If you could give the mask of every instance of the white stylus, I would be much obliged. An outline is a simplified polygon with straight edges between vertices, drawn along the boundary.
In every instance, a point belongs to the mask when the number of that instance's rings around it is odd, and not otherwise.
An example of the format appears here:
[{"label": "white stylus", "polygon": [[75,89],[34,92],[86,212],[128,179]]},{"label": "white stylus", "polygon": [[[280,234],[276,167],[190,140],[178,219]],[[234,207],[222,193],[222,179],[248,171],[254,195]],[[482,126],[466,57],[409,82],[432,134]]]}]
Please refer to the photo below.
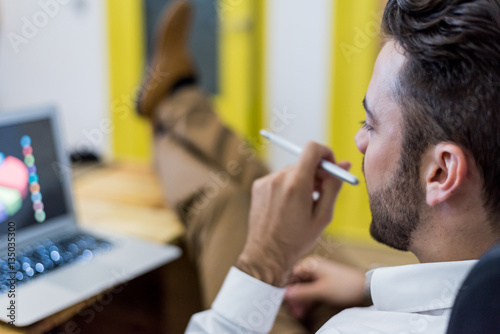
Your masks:
[{"label": "white stylus", "polygon": [[[341,180],[353,185],[358,185],[359,181],[355,176],[346,171],[340,167],[328,161],[322,160],[321,167],[328,172]],[[298,156],[302,153],[302,149],[296,145],[288,141],[281,137],[270,132],[266,130],[260,130],[260,134],[271,142],[277,145],[292,154]]]}]

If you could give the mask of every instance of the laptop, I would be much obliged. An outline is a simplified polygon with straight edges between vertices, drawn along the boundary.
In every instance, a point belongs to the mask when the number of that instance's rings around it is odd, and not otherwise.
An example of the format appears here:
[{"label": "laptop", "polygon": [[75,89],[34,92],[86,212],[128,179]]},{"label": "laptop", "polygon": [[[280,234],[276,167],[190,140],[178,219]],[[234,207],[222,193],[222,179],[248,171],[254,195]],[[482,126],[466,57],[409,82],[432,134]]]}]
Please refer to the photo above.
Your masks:
[{"label": "laptop", "polygon": [[64,151],[55,107],[44,107],[27,111],[0,115],[0,320],[18,326],[27,326],[122,283],[161,266],[179,257],[181,253],[177,247],[152,243],[103,231],[83,229],[78,226],[75,216],[71,191],[70,161]]}]

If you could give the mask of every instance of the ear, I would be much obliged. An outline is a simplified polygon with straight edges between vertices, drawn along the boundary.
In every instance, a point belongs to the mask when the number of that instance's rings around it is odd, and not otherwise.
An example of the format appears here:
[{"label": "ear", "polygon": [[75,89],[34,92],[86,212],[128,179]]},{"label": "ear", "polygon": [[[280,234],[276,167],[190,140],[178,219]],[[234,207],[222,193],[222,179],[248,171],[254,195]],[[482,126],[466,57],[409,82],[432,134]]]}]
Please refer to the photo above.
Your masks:
[{"label": "ear", "polygon": [[458,145],[450,143],[440,143],[431,149],[428,153],[428,157],[425,162],[424,169],[426,185],[426,201],[429,206],[434,206],[447,200],[457,189],[463,185],[468,169],[467,160],[464,151]]}]

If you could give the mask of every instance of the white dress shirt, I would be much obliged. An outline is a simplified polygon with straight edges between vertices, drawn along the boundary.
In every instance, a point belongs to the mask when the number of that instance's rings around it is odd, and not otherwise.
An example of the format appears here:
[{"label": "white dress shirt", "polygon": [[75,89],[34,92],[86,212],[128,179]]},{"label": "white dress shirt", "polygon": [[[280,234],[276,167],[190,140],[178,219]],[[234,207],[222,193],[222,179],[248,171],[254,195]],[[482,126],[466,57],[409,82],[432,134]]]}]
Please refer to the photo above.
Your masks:
[{"label": "white dress shirt", "polygon": [[[433,263],[409,265],[396,267],[379,268],[366,273],[374,306],[363,308],[353,308],[345,310],[330,319],[317,333],[322,334],[337,334],[358,333],[369,334],[390,333],[399,334],[422,333],[430,334],[445,333],[452,306],[462,282],[477,260]],[[257,334],[268,333],[272,328],[276,315],[284,297],[285,289],[275,287],[262,282],[232,267],[211,309],[194,315],[189,323],[186,333],[235,334]]]}]

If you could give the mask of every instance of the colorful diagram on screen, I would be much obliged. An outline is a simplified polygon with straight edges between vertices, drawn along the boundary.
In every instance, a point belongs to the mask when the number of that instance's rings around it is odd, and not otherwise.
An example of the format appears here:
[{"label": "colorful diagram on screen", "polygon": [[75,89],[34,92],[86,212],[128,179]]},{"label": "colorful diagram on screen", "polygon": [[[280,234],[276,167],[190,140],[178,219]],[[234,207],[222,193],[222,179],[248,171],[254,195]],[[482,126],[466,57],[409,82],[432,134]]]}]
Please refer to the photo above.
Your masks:
[{"label": "colorful diagram on screen", "polygon": [[34,217],[40,223],[45,221],[46,215],[44,211],[44,207],[36,170],[35,160],[33,154],[33,150],[31,146],[31,139],[27,136],[23,136],[21,140],[21,144],[24,157],[24,162],[17,158],[12,156],[6,156],[0,152],[0,223],[5,221],[10,217],[16,214],[22,208],[22,202],[28,194],[28,190],[31,194],[31,199],[33,203]]},{"label": "colorful diagram on screen", "polygon": [[28,170],[23,161],[11,156],[5,157],[3,153],[0,153],[0,222],[4,221],[9,217],[17,213],[21,208],[23,199],[27,196],[28,190],[28,178],[29,180]]}]

